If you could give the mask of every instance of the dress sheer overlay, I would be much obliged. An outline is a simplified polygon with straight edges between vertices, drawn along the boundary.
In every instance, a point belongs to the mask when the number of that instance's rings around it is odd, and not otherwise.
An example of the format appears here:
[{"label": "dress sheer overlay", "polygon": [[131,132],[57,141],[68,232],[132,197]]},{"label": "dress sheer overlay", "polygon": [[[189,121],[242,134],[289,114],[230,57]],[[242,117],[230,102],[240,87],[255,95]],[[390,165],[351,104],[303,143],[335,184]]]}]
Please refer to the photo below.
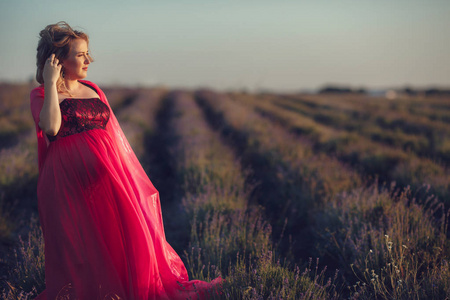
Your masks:
[{"label": "dress sheer overlay", "polygon": [[91,81],[79,80],[97,92],[98,98],[83,99],[67,98],[60,103],[62,123],[57,136],[46,136],[39,126],[39,116],[44,100],[44,85],[31,90],[31,110],[36,126],[38,145],[39,178],[37,191],[39,215],[45,242],[45,264],[46,290],[39,295],[37,299],[206,299],[214,286],[222,282],[219,278],[210,283],[196,280],[189,281],[187,271],[180,257],[166,241],[162,218],[159,194],[144,171],[123,133],[103,91]]}]

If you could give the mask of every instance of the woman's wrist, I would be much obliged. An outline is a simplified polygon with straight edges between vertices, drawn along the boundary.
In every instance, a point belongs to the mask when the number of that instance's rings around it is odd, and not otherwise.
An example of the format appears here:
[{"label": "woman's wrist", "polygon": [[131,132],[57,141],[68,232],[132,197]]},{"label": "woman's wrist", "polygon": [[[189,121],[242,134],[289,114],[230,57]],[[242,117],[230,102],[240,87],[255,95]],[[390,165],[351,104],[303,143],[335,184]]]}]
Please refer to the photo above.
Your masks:
[{"label": "woman's wrist", "polygon": [[56,87],[56,82],[58,81],[48,80],[44,80],[44,87]]}]

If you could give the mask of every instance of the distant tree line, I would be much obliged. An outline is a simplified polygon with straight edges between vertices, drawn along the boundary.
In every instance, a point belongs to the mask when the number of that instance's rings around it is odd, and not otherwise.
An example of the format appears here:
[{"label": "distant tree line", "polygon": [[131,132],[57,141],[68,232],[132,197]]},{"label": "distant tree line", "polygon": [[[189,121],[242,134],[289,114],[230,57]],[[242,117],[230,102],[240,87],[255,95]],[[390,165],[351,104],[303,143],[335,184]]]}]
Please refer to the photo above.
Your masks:
[{"label": "distant tree line", "polygon": [[367,90],[364,88],[360,88],[356,89],[349,87],[336,86],[332,85],[329,85],[324,87],[319,90],[319,93],[323,94],[330,93],[334,93],[332,94],[339,93],[343,93],[341,94],[348,93],[363,94],[367,93]]},{"label": "distant tree line", "polygon": [[408,87],[407,87],[402,90],[399,91],[411,96],[423,95],[428,96],[450,96],[450,89],[433,88],[423,89],[415,89]]}]

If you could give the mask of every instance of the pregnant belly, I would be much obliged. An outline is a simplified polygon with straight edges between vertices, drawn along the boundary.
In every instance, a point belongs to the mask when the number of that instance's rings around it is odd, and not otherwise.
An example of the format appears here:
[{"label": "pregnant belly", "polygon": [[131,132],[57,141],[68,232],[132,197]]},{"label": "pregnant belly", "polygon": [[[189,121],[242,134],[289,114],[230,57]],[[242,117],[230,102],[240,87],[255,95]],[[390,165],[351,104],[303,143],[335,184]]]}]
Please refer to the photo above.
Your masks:
[{"label": "pregnant belly", "polygon": [[63,185],[72,186],[85,189],[90,189],[96,186],[108,170],[108,163],[110,160],[112,143],[107,132],[101,129],[92,130],[68,136],[51,143],[48,150],[44,167],[39,180],[39,185],[46,185],[45,189],[50,188],[54,185]]}]

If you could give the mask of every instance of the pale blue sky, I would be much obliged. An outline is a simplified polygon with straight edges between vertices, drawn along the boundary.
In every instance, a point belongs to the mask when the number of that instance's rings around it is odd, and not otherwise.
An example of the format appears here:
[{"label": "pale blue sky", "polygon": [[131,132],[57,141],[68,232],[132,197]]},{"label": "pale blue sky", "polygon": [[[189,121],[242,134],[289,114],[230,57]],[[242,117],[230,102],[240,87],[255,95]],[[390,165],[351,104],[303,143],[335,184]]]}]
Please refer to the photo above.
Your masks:
[{"label": "pale blue sky", "polygon": [[20,81],[29,79],[35,73],[35,56],[39,31],[49,24],[64,20],[74,27],[86,31],[91,37],[91,52],[96,60],[89,70],[88,79],[100,84],[162,84],[172,87],[190,87],[206,86],[218,89],[261,88],[289,91],[316,88],[328,83],[375,88],[410,85],[422,87],[429,85],[450,86],[450,0],[338,0],[294,1],[282,0],[234,1],[197,0],[187,1],[96,1],[0,0],[0,80]]}]

